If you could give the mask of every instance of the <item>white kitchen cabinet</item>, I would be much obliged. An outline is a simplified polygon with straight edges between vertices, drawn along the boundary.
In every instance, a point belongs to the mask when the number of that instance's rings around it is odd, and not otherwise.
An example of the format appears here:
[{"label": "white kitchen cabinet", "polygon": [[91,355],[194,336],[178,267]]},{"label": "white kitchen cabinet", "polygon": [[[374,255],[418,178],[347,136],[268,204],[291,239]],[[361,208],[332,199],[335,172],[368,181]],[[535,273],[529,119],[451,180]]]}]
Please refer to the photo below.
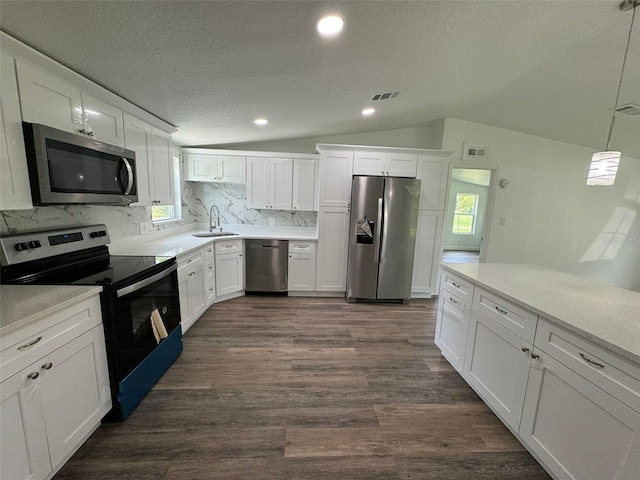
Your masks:
[{"label": "white kitchen cabinet", "polygon": [[334,207],[349,208],[351,201],[353,163],[354,155],[352,151],[328,151],[322,153],[320,161],[319,186],[319,203],[320,207]]},{"label": "white kitchen cabinet", "polygon": [[637,479],[640,471],[640,414],[542,351],[536,348],[533,354],[539,357],[532,360],[519,434],[528,447],[535,453],[556,478],[563,480],[596,480]]},{"label": "white kitchen cabinet", "polygon": [[215,250],[213,242],[204,247],[204,270],[206,298],[207,307],[211,305],[214,302],[216,293],[215,284]]},{"label": "white kitchen cabinet", "polygon": [[173,155],[171,135],[167,134],[156,128],[152,128],[151,138],[153,174],[154,202],[161,205],[171,205],[175,204],[174,174],[173,163]]},{"label": "white kitchen cabinet", "polygon": [[303,291],[314,291],[316,279],[316,242],[289,241],[288,279],[288,289],[290,292]]},{"label": "white kitchen cabinet", "polygon": [[199,153],[191,149],[184,149],[186,155],[185,164],[185,179],[188,181],[213,182],[240,183],[246,183],[246,157],[242,156],[222,155],[216,155],[208,153]]},{"label": "white kitchen cabinet", "polygon": [[250,157],[247,160],[247,205],[251,208],[261,209],[292,210],[293,159],[278,158]]},{"label": "white kitchen cabinet", "polygon": [[443,212],[431,210],[418,210],[417,227],[411,293],[412,297],[430,297],[438,292],[438,265],[442,252],[441,248],[443,221]]},{"label": "white kitchen cabinet", "polygon": [[42,124],[73,133],[86,135],[108,143],[120,146],[124,146],[123,121],[123,112],[119,109],[103,102],[83,92],[76,86],[39,70],[25,63],[17,62],[18,80],[23,121]]},{"label": "white kitchen cabinet", "polygon": [[316,281],[316,291],[331,291],[342,292],[346,291],[346,280],[349,232],[350,212],[349,208],[333,207],[321,207],[318,216],[318,231]]},{"label": "white kitchen cabinet", "polygon": [[27,167],[23,133],[21,121],[20,103],[14,63],[14,59],[1,52],[0,57],[0,170],[0,210],[29,210],[33,208]]},{"label": "white kitchen cabinet", "polygon": [[[0,467],[0,478],[33,480],[51,478],[99,425],[102,418],[111,408],[111,401],[104,335],[100,317],[99,299],[95,296],[24,328],[24,340],[14,344],[13,337],[21,331],[9,333],[2,348],[3,361],[2,366],[3,381],[0,387],[0,424],[0,449],[2,456]],[[22,367],[16,374],[16,367]]]},{"label": "white kitchen cabinet", "polygon": [[244,289],[244,270],[243,255],[244,251],[242,239],[234,239],[236,240],[219,241],[215,243],[215,258],[216,290],[216,296],[221,296],[239,292]]},{"label": "white kitchen cabinet", "polygon": [[503,420],[509,426],[516,432],[520,422],[529,369],[530,355],[533,347],[531,343],[527,342],[485,315],[472,308],[471,310],[469,331],[463,375],[467,381],[485,401]]},{"label": "white kitchen cabinet", "polygon": [[449,164],[448,159],[441,157],[434,157],[426,155],[418,155],[417,173],[416,178],[421,179],[421,188],[419,205],[419,209],[435,210],[439,210],[443,211],[445,207]]},{"label": "white kitchen cabinet", "polygon": [[178,258],[178,268],[177,272],[180,301],[180,305],[182,332],[185,333],[205,311],[208,306],[207,302],[206,279],[204,269],[204,258],[205,252],[203,248],[196,252],[187,255],[183,258]]},{"label": "white kitchen cabinet", "polygon": [[449,362],[459,373],[463,372],[469,327],[471,310],[471,306],[453,294],[442,288],[440,294],[436,327],[435,343],[440,349],[443,355]]},{"label": "white kitchen cabinet", "polygon": [[293,159],[293,191],[292,206],[294,210],[311,211],[317,210],[316,201],[316,161],[311,159]]},{"label": "white kitchen cabinet", "polygon": [[413,178],[416,176],[417,162],[417,155],[404,153],[376,151],[361,151],[355,150],[354,155],[353,174],[358,175],[381,176],[404,177],[409,177]]}]

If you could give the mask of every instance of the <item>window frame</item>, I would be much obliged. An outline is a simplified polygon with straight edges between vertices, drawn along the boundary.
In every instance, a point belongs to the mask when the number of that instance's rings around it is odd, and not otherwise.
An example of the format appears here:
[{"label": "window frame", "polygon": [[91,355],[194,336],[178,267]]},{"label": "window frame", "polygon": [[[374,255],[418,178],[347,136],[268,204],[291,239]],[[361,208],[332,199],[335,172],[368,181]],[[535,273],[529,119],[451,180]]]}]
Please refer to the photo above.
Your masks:
[{"label": "window frame", "polygon": [[[479,203],[479,194],[475,193],[464,193],[456,193],[454,208],[453,221],[451,234],[455,235],[475,235],[478,205]],[[460,200],[460,197],[473,197],[474,199],[473,208],[471,212],[459,212],[458,208],[458,204]],[[456,219],[461,217],[471,217],[471,232],[456,231]],[[459,221],[458,224],[459,227]]]}]

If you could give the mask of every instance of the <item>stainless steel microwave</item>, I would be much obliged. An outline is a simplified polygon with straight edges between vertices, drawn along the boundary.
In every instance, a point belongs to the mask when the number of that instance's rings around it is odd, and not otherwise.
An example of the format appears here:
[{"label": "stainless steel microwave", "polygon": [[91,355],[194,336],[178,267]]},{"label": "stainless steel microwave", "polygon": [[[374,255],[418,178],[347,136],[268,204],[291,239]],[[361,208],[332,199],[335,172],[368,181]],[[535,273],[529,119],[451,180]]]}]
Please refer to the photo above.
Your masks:
[{"label": "stainless steel microwave", "polygon": [[125,205],[138,200],[136,180],[135,152],[89,138],[38,124],[23,122],[23,128],[32,198],[35,205],[78,204],[109,205]]}]

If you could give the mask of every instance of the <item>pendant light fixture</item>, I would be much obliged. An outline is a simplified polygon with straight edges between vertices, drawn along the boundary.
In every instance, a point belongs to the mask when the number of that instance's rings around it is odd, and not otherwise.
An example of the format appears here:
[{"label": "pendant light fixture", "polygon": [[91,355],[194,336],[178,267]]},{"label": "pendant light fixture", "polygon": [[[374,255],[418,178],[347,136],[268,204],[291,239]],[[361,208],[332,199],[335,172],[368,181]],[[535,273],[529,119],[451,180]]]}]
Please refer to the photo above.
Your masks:
[{"label": "pendant light fixture", "polygon": [[633,10],[626,48],[625,50],[619,82],[605,151],[594,153],[592,158],[587,180],[587,185],[605,186],[614,184],[622,152],[610,150],[611,139],[614,126],[616,113],[628,53],[630,44],[635,16],[638,4],[638,0],[625,0],[620,6],[620,11]]}]

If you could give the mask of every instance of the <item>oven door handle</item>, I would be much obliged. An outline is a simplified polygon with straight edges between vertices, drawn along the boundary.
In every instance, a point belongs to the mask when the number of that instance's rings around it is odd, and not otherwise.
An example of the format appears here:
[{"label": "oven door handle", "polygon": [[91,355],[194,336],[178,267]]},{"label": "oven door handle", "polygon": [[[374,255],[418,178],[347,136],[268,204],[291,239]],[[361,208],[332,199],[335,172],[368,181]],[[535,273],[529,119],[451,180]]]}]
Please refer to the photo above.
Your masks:
[{"label": "oven door handle", "polygon": [[172,266],[161,272],[150,277],[128,286],[120,289],[116,291],[116,297],[119,298],[123,296],[127,295],[141,289],[159,280],[173,272],[177,270],[177,264],[173,264]]}]

